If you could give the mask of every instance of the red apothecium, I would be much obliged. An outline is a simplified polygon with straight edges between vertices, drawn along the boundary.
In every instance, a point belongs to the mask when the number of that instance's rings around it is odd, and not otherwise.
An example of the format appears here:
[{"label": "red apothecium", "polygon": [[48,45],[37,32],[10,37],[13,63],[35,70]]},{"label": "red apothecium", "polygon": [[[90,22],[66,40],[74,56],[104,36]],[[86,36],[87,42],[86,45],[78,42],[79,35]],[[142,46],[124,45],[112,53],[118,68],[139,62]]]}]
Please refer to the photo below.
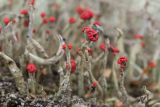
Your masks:
[{"label": "red apothecium", "polygon": [[43,19],[46,15],[46,14],[43,10],[40,14],[40,15]]},{"label": "red apothecium", "polygon": [[89,40],[95,42],[98,40],[99,36],[97,31],[90,27],[84,27],[82,31],[85,32]]},{"label": "red apothecium", "polygon": [[106,51],[106,47],[105,43],[101,43],[99,47],[102,51]]},{"label": "red apothecium", "polygon": [[91,19],[94,15],[94,14],[90,9],[86,9],[81,13],[80,18],[85,21]]},{"label": "red apothecium", "polygon": [[49,17],[49,21],[52,23],[56,21],[56,18],[54,16],[50,16],[52,17]]},{"label": "red apothecium", "polygon": [[153,68],[157,67],[156,66],[156,63],[153,61],[149,61],[148,63],[148,67]]},{"label": "red apothecium", "polygon": [[135,36],[134,34],[134,39],[143,39],[144,37],[144,36],[140,34],[136,34]]},{"label": "red apothecium", "polygon": [[3,19],[3,23],[6,25],[10,22],[10,18],[8,17],[4,17]]},{"label": "red apothecium", "polygon": [[28,13],[28,10],[24,9],[22,9],[21,11],[20,9],[20,14],[25,15],[29,14]]},{"label": "red apothecium", "polygon": [[120,66],[121,69],[125,69],[127,61],[128,61],[128,58],[124,56],[120,56],[117,61],[117,62]]},{"label": "red apothecium", "polygon": [[77,6],[76,9],[76,11],[80,16],[83,12],[84,10],[85,9],[80,6]]},{"label": "red apothecium", "polygon": [[70,17],[68,21],[69,21],[70,24],[74,24],[76,21],[77,20],[73,17]]},{"label": "red apothecium", "polygon": [[72,43],[68,43],[68,49],[72,49],[73,45],[72,47]]},{"label": "red apothecium", "polygon": [[92,87],[96,87],[97,85],[97,81],[93,81],[91,85]]},{"label": "red apothecium", "polygon": [[37,70],[36,65],[32,63],[28,63],[30,64],[27,64],[26,69],[28,73],[35,73]]}]

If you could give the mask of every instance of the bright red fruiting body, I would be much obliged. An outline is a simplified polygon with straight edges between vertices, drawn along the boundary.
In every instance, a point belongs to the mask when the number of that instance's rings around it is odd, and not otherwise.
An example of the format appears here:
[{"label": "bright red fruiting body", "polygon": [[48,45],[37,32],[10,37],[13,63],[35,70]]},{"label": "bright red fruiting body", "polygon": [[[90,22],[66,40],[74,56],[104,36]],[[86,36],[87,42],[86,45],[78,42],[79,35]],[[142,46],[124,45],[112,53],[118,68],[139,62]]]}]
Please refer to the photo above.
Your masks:
[{"label": "bright red fruiting body", "polygon": [[0,34],[2,30],[2,29],[1,25],[0,28]]},{"label": "bright red fruiting body", "polygon": [[6,26],[10,21],[10,18],[6,17],[4,17],[3,22]]},{"label": "bright red fruiting body", "polygon": [[28,10],[24,9],[23,8],[20,12],[20,14],[24,15],[28,15]]},{"label": "bright red fruiting body", "polygon": [[49,35],[50,34],[50,30],[47,29],[46,31],[45,29],[45,33]]},{"label": "bright red fruiting body", "polygon": [[71,71],[73,74],[76,70],[76,63],[74,59],[71,59]]},{"label": "bright red fruiting body", "polygon": [[84,10],[81,6],[77,6],[76,8],[76,12],[80,15],[82,14]]},{"label": "bright red fruiting body", "polygon": [[65,45],[64,43],[62,46],[63,49],[66,49],[67,47],[66,43]]},{"label": "bright red fruiting body", "polygon": [[77,48],[76,51],[76,52],[78,55],[81,50],[81,48]]},{"label": "bright red fruiting body", "polygon": [[14,19],[11,21],[15,24],[16,23],[16,19]]},{"label": "bright red fruiting body", "polygon": [[102,51],[106,51],[106,47],[105,43],[101,43],[99,47]]},{"label": "bright red fruiting body", "polygon": [[50,22],[52,23],[56,21],[55,17],[53,16],[52,15],[49,19]]},{"label": "bright red fruiting body", "polygon": [[46,15],[46,14],[43,10],[40,14],[40,15],[43,19]]},{"label": "bright red fruiting body", "polygon": [[99,36],[97,31],[90,27],[84,27],[82,31],[85,32],[89,40],[95,42],[98,40]]},{"label": "bright red fruiting body", "polygon": [[73,47],[71,43],[68,43],[68,49],[72,49],[72,47]]},{"label": "bright red fruiting body", "polygon": [[140,45],[144,48],[145,47],[145,43],[143,42],[141,42]]},{"label": "bright red fruiting body", "polygon": [[117,62],[120,66],[120,68],[124,70],[126,66],[126,64],[128,60],[128,58],[124,56],[122,56],[118,58]]},{"label": "bright red fruiting body", "polygon": [[33,5],[35,5],[35,0],[31,0],[30,4]]},{"label": "bright red fruiting body", "polygon": [[28,20],[24,20],[23,25],[25,26],[23,27],[28,27],[29,25],[29,21]]},{"label": "bright red fruiting body", "polygon": [[77,21],[76,20],[74,17],[70,17],[69,19],[69,23],[72,24],[73,24]]},{"label": "bright red fruiting body", "polygon": [[87,48],[87,49],[88,52],[91,56],[93,52],[92,48]]},{"label": "bright red fruiting body", "polygon": [[96,87],[97,85],[97,81],[93,81],[91,85],[92,87]]},{"label": "bright red fruiting body", "polygon": [[90,19],[94,16],[93,12],[89,9],[85,9],[83,12],[82,14],[81,12],[80,18],[85,21]]},{"label": "bright red fruiting body", "polygon": [[[76,63],[74,59],[72,59],[70,60],[71,68],[71,73],[74,73],[76,70]],[[66,69],[69,69],[70,68],[68,63],[67,65],[66,63]]]},{"label": "bright red fruiting body", "polygon": [[140,34],[136,34],[135,36],[134,34],[134,39],[143,39],[144,37],[144,36]]},{"label": "bright red fruiting body", "polygon": [[120,52],[118,48],[114,47],[111,46],[110,48],[111,52],[115,54]]},{"label": "bright red fruiting body", "polygon": [[35,29],[33,29],[32,32],[35,33],[38,31]]},{"label": "bright red fruiting body", "polygon": [[117,62],[118,64],[122,64],[127,62],[128,60],[126,57],[123,56],[119,57],[119,58]]},{"label": "bright red fruiting body", "polygon": [[43,24],[48,24],[48,19],[47,18],[43,18],[42,21]]},{"label": "bright red fruiting body", "polygon": [[27,64],[26,69],[28,73],[35,73],[37,70],[36,65],[31,63],[29,64]]},{"label": "bright red fruiting body", "polygon": [[102,26],[102,23],[98,21],[95,21],[93,24],[95,25]]},{"label": "bright red fruiting body", "polygon": [[148,63],[148,67],[151,68],[155,68],[157,66],[155,62],[153,61],[149,61]]},{"label": "bright red fruiting body", "polygon": [[89,86],[85,86],[84,89],[85,90],[89,90],[91,88]]}]

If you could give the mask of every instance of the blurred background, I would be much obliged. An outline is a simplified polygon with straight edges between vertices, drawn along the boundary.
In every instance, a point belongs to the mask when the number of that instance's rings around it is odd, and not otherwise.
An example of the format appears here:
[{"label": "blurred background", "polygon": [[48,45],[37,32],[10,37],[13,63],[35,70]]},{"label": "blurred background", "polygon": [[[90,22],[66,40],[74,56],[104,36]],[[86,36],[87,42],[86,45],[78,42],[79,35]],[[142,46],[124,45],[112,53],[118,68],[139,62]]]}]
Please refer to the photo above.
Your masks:
[{"label": "blurred background", "polygon": [[[122,28],[126,30],[130,30],[142,33],[144,34],[144,33],[148,34],[148,29],[150,30],[154,30],[154,32],[158,32],[157,30],[159,29],[160,17],[158,14],[160,10],[160,5],[159,7],[160,0],[114,0],[37,0],[35,6],[37,14],[38,16],[39,14],[39,12],[43,10],[47,12],[48,8],[48,4],[52,3],[53,4],[57,4],[58,7],[59,5],[59,9],[63,10],[65,9],[66,14],[66,18],[70,16],[69,12],[74,10],[73,9],[78,5],[82,5],[85,7],[90,7],[94,12],[95,13],[101,15],[101,20],[104,24],[106,28],[117,27],[117,26]],[[17,4],[12,6],[15,6],[10,8],[12,8],[12,12],[17,12],[21,7],[25,0],[0,0],[0,3],[1,13],[6,11],[4,10],[6,9],[3,10],[4,5],[10,5],[8,4],[12,2]]]}]

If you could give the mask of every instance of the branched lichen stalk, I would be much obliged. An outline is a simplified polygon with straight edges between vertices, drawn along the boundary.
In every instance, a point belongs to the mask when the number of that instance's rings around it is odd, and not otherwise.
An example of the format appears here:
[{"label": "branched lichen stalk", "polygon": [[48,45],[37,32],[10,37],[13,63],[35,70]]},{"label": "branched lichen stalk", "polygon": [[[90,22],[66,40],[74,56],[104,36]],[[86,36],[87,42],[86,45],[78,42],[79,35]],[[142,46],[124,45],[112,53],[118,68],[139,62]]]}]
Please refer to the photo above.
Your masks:
[{"label": "branched lichen stalk", "polygon": [[34,61],[39,64],[48,65],[53,64],[60,60],[63,56],[64,54],[64,50],[62,48],[62,44],[63,46],[64,42],[61,36],[59,35],[57,35],[59,43],[59,47],[57,52],[56,55],[50,58],[44,59],[46,58],[42,58],[38,56],[31,53],[26,49],[25,54],[26,56],[30,56],[28,57],[30,58]]},{"label": "branched lichen stalk", "polygon": [[[32,35],[33,23],[33,6],[31,5],[29,5],[29,20],[28,33],[28,38],[31,39],[32,39]],[[29,41],[28,40],[28,42],[29,42]]]},{"label": "branched lichen stalk", "polygon": [[[64,102],[70,104],[71,98],[71,90],[72,92],[70,85],[70,75],[71,69],[67,69],[66,72],[66,74],[64,76],[63,81],[62,78],[60,84],[59,89],[55,97],[55,101],[56,100],[61,97],[63,101]],[[67,57],[67,62],[71,68],[70,64],[71,66],[70,61],[70,53],[68,50]]]},{"label": "branched lichen stalk", "polygon": [[104,53],[103,66],[104,67],[103,70],[101,78],[103,82],[102,81],[103,86],[104,90],[103,88],[104,94],[104,98],[107,93],[107,81],[105,77],[104,78],[104,73],[106,69],[107,62],[108,56],[108,52],[105,51]]},{"label": "branched lichen stalk", "polygon": [[86,67],[87,65],[87,70],[91,78],[92,83],[93,82],[96,81],[97,83],[97,88],[101,98],[103,97],[103,90],[99,83],[95,78],[92,72],[92,68],[91,63],[92,65],[91,56],[90,57],[88,51],[85,51],[85,54],[87,59],[86,63],[87,63]]},{"label": "branched lichen stalk", "polygon": [[32,44],[36,47],[39,52],[43,55],[43,57],[47,58],[48,56],[45,50],[44,49],[36,40],[32,39],[31,40]]},{"label": "branched lichen stalk", "polygon": [[129,102],[128,95],[126,89],[124,85],[124,71],[120,71],[121,75],[120,73],[120,90],[122,95],[122,99],[125,107],[129,107]]},{"label": "branched lichen stalk", "polygon": [[113,78],[114,86],[117,92],[119,92],[119,89],[117,77],[115,69],[115,59],[114,59],[112,67],[112,74]]},{"label": "branched lichen stalk", "polygon": [[21,94],[25,94],[26,92],[26,86],[24,85],[26,85],[21,71],[20,70],[17,66],[14,60],[13,60],[8,56],[5,54],[1,52],[0,53],[0,57],[2,57],[6,62],[8,67],[11,72],[11,73],[15,79],[16,85],[18,89]]},{"label": "branched lichen stalk", "polygon": [[84,71],[85,61],[85,57],[83,53],[81,51],[80,53],[81,59],[78,65],[78,72],[79,70],[78,75],[78,90],[79,88],[78,92],[79,96],[83,96],[84,94],[84,73],[83,75]]},{"label": "branched lichen stalk", "polygon": [[26,56],[28,56],[34,61],[39,64],[47,65],[56,63],[58,61],[63,57],[64,53],[64,51],[61,52],[60,55],[51,57],[52,58],[45,59],[40,57],[28,52],[28,50],[26,50],[25,53]]},{"label": "branched lichen stalk", "polygon": [[96,57],[96,58],[92,60],[92,63],[95,63],[99,61],[105,54],[104,52],[100,54]]}]

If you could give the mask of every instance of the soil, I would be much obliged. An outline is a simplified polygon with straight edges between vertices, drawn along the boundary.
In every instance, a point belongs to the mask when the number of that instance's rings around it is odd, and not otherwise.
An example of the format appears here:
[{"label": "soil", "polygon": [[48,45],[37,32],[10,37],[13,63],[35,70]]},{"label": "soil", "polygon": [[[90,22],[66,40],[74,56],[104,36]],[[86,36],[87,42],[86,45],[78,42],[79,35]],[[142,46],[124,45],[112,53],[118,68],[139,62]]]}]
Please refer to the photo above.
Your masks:
[{"label": "soil", "polygon": [[[19,93],[15,84],[14,78],[13,78],[8,69],[4,68],[0,68],[0,107],[102,107],[94,102],[86,102],[82,99],[77,96],[72,96],[71,100],[72,101],[68,104],[61,99],[58,101],[54,101],[53,99],[53,95],[48,95],[44,97],[45,96],[36,96],[36,98],[33,96],[22,95]],[[104,107],[106,106],[102,106]]]}]

